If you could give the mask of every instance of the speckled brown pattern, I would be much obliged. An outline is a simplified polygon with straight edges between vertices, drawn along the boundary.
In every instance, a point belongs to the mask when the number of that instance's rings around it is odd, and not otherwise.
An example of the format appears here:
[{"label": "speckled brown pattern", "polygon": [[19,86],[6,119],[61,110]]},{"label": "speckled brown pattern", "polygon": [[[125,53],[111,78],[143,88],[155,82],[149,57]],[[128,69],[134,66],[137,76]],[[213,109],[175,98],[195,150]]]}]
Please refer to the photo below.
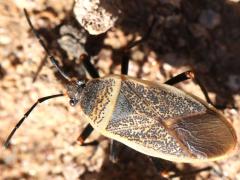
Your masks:
[{"label": "speckled brown pattern", "polygon": [[118,119],[118,121],[113,122],[109,123],[107,130],[122,137],[126,138],[131,141],[141,145],[148,148],[155,150],[162,153],[176,156],[180,157],[184,157],[188,155],[187,154],[180,146],[176,141],[166,130],[161,124],[161,123],[156,120],[153,119],[141,114],[142,115],[129,115],[129,116],[122,119]]},{"label": "speckled brown pattern", "polygon": [[[206,107],[191,97],[186,95],[182,93],[177,89],[166,85],[150,86],[145,86],[131,80],[126,80],[122,86],[122,90],[131,102],[132,104],[136,105],[136,109],[141,112],[146,113],[152,117],[158,117],[163,121],[169,118],[177,117],[182,115],[191,114],[202,112],[205,112]],[[148,106],[146,109],[146,103]]]},{"label": "speckled brown pattern", "polygon": [[105,115],[106,106],[110,103],[115,82],[113,79],[106,79],[98,80],[100,79],[95,79],[90,81],[86,84],[86,88],[83,91],[81,100],[80,104],[84,113],[88,116],[89,116],[92,121],[97,124],[102,123],[100,122],[104,119]]},{"label": "speckled brown pattern", "polygon": [[108,124],[106,130],[116,135],[118,135],[143,146],[157,151],[164,154],[173,155],[177,157],[186,157],[195,159],[206,159],[224,155],[228,151],[234,149],[236,138],[234,131],[228,127],[228,124],[224,118],[214,110],[210,110],[207,105],[202,103],[193,97],[186,94],[175,88],[165,85],[160,85],[153,83],[151,83],[130,78],[122,77],[121,88],[111,120]]}]

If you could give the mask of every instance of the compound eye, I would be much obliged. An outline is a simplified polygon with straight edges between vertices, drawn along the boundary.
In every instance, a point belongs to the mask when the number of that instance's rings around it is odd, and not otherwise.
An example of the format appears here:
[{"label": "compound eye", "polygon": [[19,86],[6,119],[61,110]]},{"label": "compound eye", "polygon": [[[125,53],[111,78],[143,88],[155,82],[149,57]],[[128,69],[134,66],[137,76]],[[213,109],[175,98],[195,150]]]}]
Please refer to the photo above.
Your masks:
[{"label": "compound eye", "polygon": [[75,106],[76,105],[78,101],[75,99],[70,99],[69,103],[71,106]]}]

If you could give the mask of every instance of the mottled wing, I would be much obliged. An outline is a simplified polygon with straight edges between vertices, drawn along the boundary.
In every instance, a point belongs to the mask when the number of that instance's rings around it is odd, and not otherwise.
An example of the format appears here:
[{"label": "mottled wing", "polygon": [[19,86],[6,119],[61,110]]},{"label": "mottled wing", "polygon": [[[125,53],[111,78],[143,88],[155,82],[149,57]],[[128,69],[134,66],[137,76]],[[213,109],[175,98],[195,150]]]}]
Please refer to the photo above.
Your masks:
[{"label": "mottled wing", "polygon": [[122,82],[116,105],[111,119],[106,129],[111,135],[109,136],[143,153],[150,155],[174,161],[189,162],[196,161],[213,160],[223,156],[234,149],[236,142],[236,135],[231,125],[215,110],[209,107],[204,103],[196,99],[173,87],[165,85],[151,84],[147,81],[133,80],[128,78]]},{"label": "mottled wing", "polygon": [[[115,139],[133,148],[134,149],[146,154],[153,156],[160,157],[164,158],[163,155],[170,156],[175,156],[182,157],[188,156],[182,149],[180,145],[173,136],[169,135],[164,126],[161,125],[161,123],[145,115],[139,114],[134,114],[123,117],[122,119],[116,119],[109,124],[107,130],[113,134],[119,136]],[[110,136],[113,137],[115,136]]]}]

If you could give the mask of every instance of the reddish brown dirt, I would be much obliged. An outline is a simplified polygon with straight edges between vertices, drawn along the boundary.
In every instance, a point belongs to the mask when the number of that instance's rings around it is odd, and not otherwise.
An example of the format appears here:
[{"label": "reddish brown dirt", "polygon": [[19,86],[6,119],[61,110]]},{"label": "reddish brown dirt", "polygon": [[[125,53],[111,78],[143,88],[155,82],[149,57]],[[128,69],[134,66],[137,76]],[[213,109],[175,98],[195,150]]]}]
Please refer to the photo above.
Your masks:
[{"label": "reddish brown dirt", "polygon": [[[79,41],[83,44],[88,44],[86,50],[94,55],[94,63],[102,76],[111,73],[120,73],[120,63],[121,54],[119,49],[123,48],[135,37],[140,38],[148,28],[153,16],[157,16],[157,22],[151,35],[144,43],[132,49],[130,53],[131,60],[129,70],[129,75],[144,79],[163,82],[172,76],[191,68],[195,69],[199,78],[203,82],[215,104],[227,106],[223,111],[224,115],[232,122],[239,137],[240,121],[240,60],[240,4],[223,0],[201,1],[174,0],[164,3],[157,4],[157,1],[135,1],[130,5],[125,5],[132,11],[126,11],[122,20],[117,26],[105,34],[96,38],[87,36],[85,32],[81,30],[82,37]],[[149,158],[128,148],[121,148],[118,164],[113,164],[108,160],[109,148],[109,140],[96,132],[90,136],[89,141],[99,139],[100,145],[96,147],[81,147],[74,142],[87,123],[79,115],[80,107],[69,107],[68,98],[64,97],[51,100],[40,105],[36,108],[13,137],[12,144],[9,149],[1,148],[0,159],[0,179],[8,180],[13,179],[65,179],[69,180],[80,179],[161,179],[160,175],[166,172],[171,175],[188,173],[201,168],[212,167],[212,170],[192,175],[181,176],[185,179],[240,179],[240,162],[239,151],[223,160],[215,162],[196,164],[171,163],[158,159],[159,171],[155,169]],[[24,0],[18,1],[10,0],[0,2],[0,134],[0,142],[3,143],[15,124],[38,98],[64,91],[64,85],[49,61],[43,65],[35,82],[31,82],[45,56],[43,50],[31,32],[24,16],[22,8],[27,8],[35,25],[44,39],[47,45],[56,56],[65,70],[73,76],[84,76],[83,69],[79,61],[72,58],[77,54],[83,51],[82,46],[74,46],[74,40],[70,47],[71,52],[65,52],[63,48],[69,49],[65,42],[69,42],[69,38],[58,41],[61,37],[59,30],[63,25],[70,24],[79,27],[73,19],[71,12],[72,0],[57,1],[52,0],[30,1]],[[177,86],[204,99],[199,87],[189,80]]]}]

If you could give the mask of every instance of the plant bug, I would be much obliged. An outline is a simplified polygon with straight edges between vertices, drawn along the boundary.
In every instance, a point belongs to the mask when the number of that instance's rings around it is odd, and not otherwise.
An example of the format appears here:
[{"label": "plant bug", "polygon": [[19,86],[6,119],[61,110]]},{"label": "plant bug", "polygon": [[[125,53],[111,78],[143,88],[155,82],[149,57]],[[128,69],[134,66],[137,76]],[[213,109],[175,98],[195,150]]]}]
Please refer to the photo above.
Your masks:
[{"label": "plant bug", "polygon": [[[138,79],[127,75],[129,61],[128,56],[123,56],[122,65],[122,75],[109,75],[104,77],[100,77],[90,62],[90,56],[84,54],[80,57],[88,68],[93,79],[86,82],[81,80],[75,81],[71,80],[60,68],[57,64],[55,59],[50,53],[34,28],[30,20],[26,10],[24,10],[28,23],[53,64],[61,75],[68,81],[67,94],[70,99],[70,105],[74,106],[78,104],[81,106],[83,116],[89,123],[77,140],[83,145],[86,138],[90,135],[94,128],[103,135],[112,139],[112,147],[115,141],[122,143],[144,154],[155,157],[177,162],[201,162],[217,160],[229,155],[235,148],[237,143],[237,138],[235,130],[227,120],[217,109],[212,106],[206,91],[194,75],[193,71],[187,71],[180,74],[165,82],[164,84]],[[172,86],[177,83],[189,79],[194,79],[200,86],[206,98],[208,103],[193,95],[182,91]],[[24,116],[17,124],[8,137],[5,143],[6,148],[9,144],[11,139],[15,132],[35,107],[41,102],[64,95],[63,93],[41,98],[27,111]]]}]

